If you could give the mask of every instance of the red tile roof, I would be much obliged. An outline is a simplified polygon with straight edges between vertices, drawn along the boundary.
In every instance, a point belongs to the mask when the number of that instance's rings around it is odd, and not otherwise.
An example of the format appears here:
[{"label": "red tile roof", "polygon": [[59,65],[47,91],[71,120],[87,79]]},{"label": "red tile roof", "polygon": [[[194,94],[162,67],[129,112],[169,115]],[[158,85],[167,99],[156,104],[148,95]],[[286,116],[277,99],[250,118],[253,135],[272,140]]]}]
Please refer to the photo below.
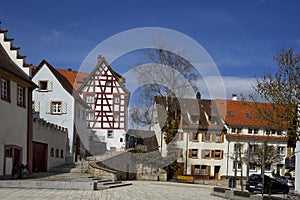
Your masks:
[{"label": "red tile roof", "polygon": [[265,139],[270,140],[278,140],[287,141],[288,139],[288,137],[276,136],[259,135],[255,135],[241,134],[226,134],[226,139],[230,141],[231,139],[236,141],[236,138],[238,138],[242,140],[245,139],[248,141],[250,140],[248,139],[253,140],[267,140]]},{"label": "red tile roof", "polygon": [[61,74],[69,81],[72,86],[73,84],[74,89],[78,90],[81,85],[82,85],[84,81],[89,75],[88,73],[79,72],[70,70],[55,69]]},{"label": "red tile roof", "polygon": [[260,103],[248,102],[229,100],[216,100],[217,105],[220,113],[226,123],[227,124],[233,126],[240,126],[261,127],[266,127],[270,126],[270,124],[267,120],[263,120],[260,116],[259,118],[259,113],[257,109],[257,107],[262,110],[271,110],[272,112],[273,105],[269,103]]}]

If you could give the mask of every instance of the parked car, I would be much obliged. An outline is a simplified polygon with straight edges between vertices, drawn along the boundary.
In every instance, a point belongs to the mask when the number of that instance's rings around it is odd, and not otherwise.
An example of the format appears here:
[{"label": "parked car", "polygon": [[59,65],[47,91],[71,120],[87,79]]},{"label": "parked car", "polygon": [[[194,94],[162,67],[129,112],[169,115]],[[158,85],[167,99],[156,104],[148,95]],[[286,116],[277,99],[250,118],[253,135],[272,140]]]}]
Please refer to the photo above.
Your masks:
[{"label": "parked car", "polygon": [[280,177],[276,178],[277,180],[286,184],[290,187],[293,188],[295,187],[294,183],[294,179],[290,178],[287,176],[278,176]]},{"label": "parked car", "polygon": [[[266,175],[264,175],[264,193],[269,193],[269,191],[272,193],[282,193],[286,194],[289,193],[289,187],[286,183],[282,182],[281,182]],[[258,191],[262,191],[262,178],[261,174],[253,174],[249,176],[248,179],[246,183],[246,189],[250,192]]]}]

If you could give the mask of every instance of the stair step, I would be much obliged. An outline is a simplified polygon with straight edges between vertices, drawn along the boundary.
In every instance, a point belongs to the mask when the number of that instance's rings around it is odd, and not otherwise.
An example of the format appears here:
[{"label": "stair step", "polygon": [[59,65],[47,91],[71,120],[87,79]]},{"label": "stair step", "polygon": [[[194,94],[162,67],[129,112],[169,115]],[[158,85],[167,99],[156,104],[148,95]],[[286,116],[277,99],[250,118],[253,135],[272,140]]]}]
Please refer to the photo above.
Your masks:
[{"label": "stair step", "polygon": [[108,185],[121,184],[123,182],[119,181],[115,181],[117,182],[106,182],[101,185]]},{"label": "stair step", "polygon": [[109,188],[114,188],[118,187],[129,186],[133,184],[131,183],[121,183],[123,184],[110,185]]}]

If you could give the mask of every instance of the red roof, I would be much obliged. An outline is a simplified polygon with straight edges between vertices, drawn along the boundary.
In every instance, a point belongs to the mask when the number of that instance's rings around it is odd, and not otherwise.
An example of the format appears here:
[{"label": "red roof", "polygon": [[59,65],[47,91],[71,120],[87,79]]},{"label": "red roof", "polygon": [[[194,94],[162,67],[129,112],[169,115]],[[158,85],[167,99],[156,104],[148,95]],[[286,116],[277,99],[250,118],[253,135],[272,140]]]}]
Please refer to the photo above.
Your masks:
[{"label": "red roof", "polygon": [[87,73],[80,72],[69,70],[56,69],[59,73],[63,75],[70,83],[72,86],[73,84],[74,89],[78,90],[79,88],[83,83],[85,79],[86,78],[90,75]]},{"label": "red roof", "polygon": [[263,120],[259,115],[257,108],[264,110],[272,111],[274,105],[267,103],[248,102],[229,100],[216,100],[217,105],[220,113],[226,124],[233,126],[243,126],[258,127],[262,127],[262,126],[266,127],[270,126],[270,124],[267,120]]}]

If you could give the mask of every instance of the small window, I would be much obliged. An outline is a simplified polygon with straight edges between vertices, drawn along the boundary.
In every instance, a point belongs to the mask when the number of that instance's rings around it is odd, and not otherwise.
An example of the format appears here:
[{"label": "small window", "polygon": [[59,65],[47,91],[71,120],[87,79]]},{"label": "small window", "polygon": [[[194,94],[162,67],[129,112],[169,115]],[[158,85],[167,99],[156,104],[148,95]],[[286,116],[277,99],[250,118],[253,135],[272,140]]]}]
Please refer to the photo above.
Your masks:
[{"label": "small window", "polygon": [[120,115],[116,114],[114,116],[114,121],[117,122],[119,121],[119,116]]},{"label": "small window", "polygon": [[198,137],[199,133],[193,133],[193,141],[197,141],[196,142],[198,141]]},{"label": "small window", "polygon": [[94,95],[86,95],[86,103],[94,103],[95,99]]},{"label": "small window", "polygon": [[120,142],[122,143],[123,142],[123,138],[120,138]]},{"label": "small window", "polygon": [[54,148],[51,148],[50,152],[50,156],[53,157],[54,157]]},{"label": "small window", "polygon": [[248,134],[252,134],[253,133],[253,129],[252,128],[248,128]]},{"label": "small window", "polygon": [[277,150],[278,154],[283,155],[284,155],[285,151],[285,148],[283,147],[278,147]]},{"label": "small window", "polygon": [[258,134],[258,129],[254,129],[254,134]]},{"label": "small window", "polygon": [[271,164],[267,164],[265,167],[265,171],[271,171]]},{"label": "small window", "polygon": [[10,101],[10,81],[9,81],[5,79],[1,79],[1,99],[6,101]]},{"label": "small window", "polygon": [[275,135],[277,133],[275,132],[277,131],[273,130],[271,131],[272,135]]},{"label": "small window", "polygon": [[192,149],[191,152],[191,157],[196,158],[198,157],[198,149]]},{"label": "small window", "polygon": [[207,175],[208,173],[208,171],[207,166],[203,165],[202,167],[201,165],[201,175]]},{"label": "small window", "polygon": [[20,106],[25,107],[25,88],[18,85],[17,88],[17,105]]},{"label": "small window", "polygon": [[48,91],[48,81],[39,81],[39,91]]},{"label": "small window", "polygon": [[12,157],[12,155],[13,149],[11,148],[6,148],[5,151],[5,156],[8,157]]},{"label": "small window", "polygon": [[107,133],[107,138],[114,138],[113,130],[108,130]]},{"label": "small window", "polygon": [[232,128],[231,131],[232,133],[236,133],[236,128]]},{"label": "small window", "polygon": [[237,163],[235,160],[233,163],[233,168],[234,170],[237,166],[237,170],[241,170],[242,166],[241,163]]},{"label": "small window", "polygon": [[61,114],[62,112],[62,102],[51,102],[51,110],[52,112],[50,113],[55,114]]},{"label": "small window", "polygon": [[250,163],[249,168],[249,170],[254,171],[256,171],[256,164],[254,163]]},{"label": "small window", "polygon": [[248,118],[252,118],[251,117],[250,113],[246,113],[246,117]]},{"label": "small window", "polygon": [[232,112],[233,111],[228,111],[229,116],[232,117],[234,116]]},{"label": "small window", "polygon": [[94,112],[86,112],[86,120],[91,121],[95,120],[94,119]]},{"label": "small window", "polygon": [[115,96],[114,99],[114,103],[116,104],[120,103],[120,97],[119,96]]},{"label": "small window", "polygon": [[210,150],[204,150],[203,154],[204,153],[203,157],[204,155],[204,158],[210,158]]},{"label": "small window", "polygon": [[215,137],[215,142],[222,142],[221,139],[221,134],[216,134]]},{"label": "small window", "polygon": [[282,135],[282,133],[279,129],[279,131],[277,131],[277,135]]},{"label": "small window", "polygon": [[206,133],[205,136],[205,140],[207,141],[211,141],[211,134],[210,133]]},{"label": "small window", "polygon": [[242,128],[237,128],[237,133],[242,133]]},{"label": "small window", "polygon": [[194,174],[196,175],[200,175],[200,165],[195,165],[194,168]]},{"label": "small window", "polygon": [[56,157],[59,157],[59,149],[56,149],[55,154]]},{"label": "small window", "polygon": [[60,157],[63,158],[64,158],[64,151],[62,149],[60,152]]},{"label": "small window", "polygon": [[106,82],[106,86],[112,86],[112,82],[113,81],[109,80]]},{"label": "small window", "polygon": [[214,153],[214,158],[220,159],[221,157],[221,150],[215,150]]}]

